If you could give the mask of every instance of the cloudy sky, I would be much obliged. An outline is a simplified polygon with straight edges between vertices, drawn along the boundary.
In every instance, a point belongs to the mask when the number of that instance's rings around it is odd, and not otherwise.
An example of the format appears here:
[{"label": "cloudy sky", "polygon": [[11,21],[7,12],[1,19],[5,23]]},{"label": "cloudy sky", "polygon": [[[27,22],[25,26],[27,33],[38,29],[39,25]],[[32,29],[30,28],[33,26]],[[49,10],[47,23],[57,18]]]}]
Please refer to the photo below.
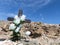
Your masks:
[{"label": "cloudy sky", "polygon": [[39,21],[46,23],[59,24],[60,24],[60,19],[59,21],[60,17],[60,0],[0,0],[0,20],[6,20],[7,18],[7,17],[11,16],[9,17],[13,17],[18,14],[18,10],[21,9],[23,9],[24,15],[26,15],[26,18],[29,19],[30,19],[35,22],[41,22]]}]

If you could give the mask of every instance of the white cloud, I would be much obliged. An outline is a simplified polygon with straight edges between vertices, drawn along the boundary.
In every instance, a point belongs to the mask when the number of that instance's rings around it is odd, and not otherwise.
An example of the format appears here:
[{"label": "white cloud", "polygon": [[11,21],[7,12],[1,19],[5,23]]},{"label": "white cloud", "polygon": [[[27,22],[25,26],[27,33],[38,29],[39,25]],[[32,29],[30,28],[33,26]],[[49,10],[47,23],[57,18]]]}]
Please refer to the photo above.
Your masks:
[{"label": "white cloud", "polygon": [[25,7],[41,7],[46,5],[52,0],[31,0],[25,1],[27,0],[21,0],[22,5]]},{"label": "white cloud", "polygon": [[45,6],[51,2],[51,0],[0,0],[0,8],[2,9],[6,9],[11,10],[13,8],[18,8],[16,7],[20,8],[20,7],[24,9],[29,8],[33,10],[35,10],[39,9],[44,6]]},{"label": "white cloud", "polygon": [[[20,3],[23,9],[25,9],[29,10],[29,9],[33,11],[34,13],[38,10],[47,5],[52,1],[50,0],[21,0]],[[18,4],[18,3],[19,2],[15,3]]]}]

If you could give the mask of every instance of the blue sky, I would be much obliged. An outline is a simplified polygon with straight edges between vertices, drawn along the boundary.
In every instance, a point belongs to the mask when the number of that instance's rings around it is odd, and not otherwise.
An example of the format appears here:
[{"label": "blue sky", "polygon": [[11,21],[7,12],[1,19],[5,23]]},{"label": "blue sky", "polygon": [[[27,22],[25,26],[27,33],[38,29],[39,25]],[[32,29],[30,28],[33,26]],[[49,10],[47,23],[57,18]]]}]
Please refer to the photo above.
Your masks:
[{"label": "blue sky", "polygon": [[26,15],[26,18],[29,19],[30,19],[35,22],[41,22],[55,24],[60,24],[60,19],[59,21],[60,17],[60,0],[0,0],[0,20],[6,20],[7,18],[7,17],[11,16],[9,17],[13,17],[18,14],[18,10],[21,9],[23,9],[24,15]]}]

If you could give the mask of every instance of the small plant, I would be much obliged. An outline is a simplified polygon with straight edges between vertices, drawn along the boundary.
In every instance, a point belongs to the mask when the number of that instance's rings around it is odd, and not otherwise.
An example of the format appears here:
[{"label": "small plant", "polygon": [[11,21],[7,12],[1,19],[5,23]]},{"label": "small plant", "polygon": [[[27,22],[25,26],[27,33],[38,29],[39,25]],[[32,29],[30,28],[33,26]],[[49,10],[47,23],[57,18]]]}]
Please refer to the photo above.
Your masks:
[{"label": "small plant", "polygon": [[27,16],[23,15],[19,17],[17,16],[14,17],[13,23],[10,24],[9,29],[9,30],[13,31],[12,37],[13,36],[11,39],[14,41],[19,40],[21,36],[20,37],[20,32],[19,32],[21,28],[23,23],[24,23],[25,19],[25,17]]}]

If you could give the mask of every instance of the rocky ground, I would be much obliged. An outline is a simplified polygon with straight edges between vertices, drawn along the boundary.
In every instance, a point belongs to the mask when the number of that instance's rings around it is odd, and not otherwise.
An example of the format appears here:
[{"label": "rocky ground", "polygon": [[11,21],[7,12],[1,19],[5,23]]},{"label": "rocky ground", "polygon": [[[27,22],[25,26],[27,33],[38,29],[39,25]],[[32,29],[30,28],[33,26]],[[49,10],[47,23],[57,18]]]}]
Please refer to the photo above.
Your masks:
[{"label": "rocky ground", "polygon": [[[5,21],[0,21],[0,45],[60,45],[60,24],[49,24],[38,22],[24,23],[20,31],[22,37],[25,37],[20,40],[15,42],[14,42],[10,40],[12,32],[7,28],[9,28],[9,24],[13,22]],[[27,42],[26,39],[27,38],[25,34],[25,33],[27,30],[31,31],[31,35],[29,37]]]}]

